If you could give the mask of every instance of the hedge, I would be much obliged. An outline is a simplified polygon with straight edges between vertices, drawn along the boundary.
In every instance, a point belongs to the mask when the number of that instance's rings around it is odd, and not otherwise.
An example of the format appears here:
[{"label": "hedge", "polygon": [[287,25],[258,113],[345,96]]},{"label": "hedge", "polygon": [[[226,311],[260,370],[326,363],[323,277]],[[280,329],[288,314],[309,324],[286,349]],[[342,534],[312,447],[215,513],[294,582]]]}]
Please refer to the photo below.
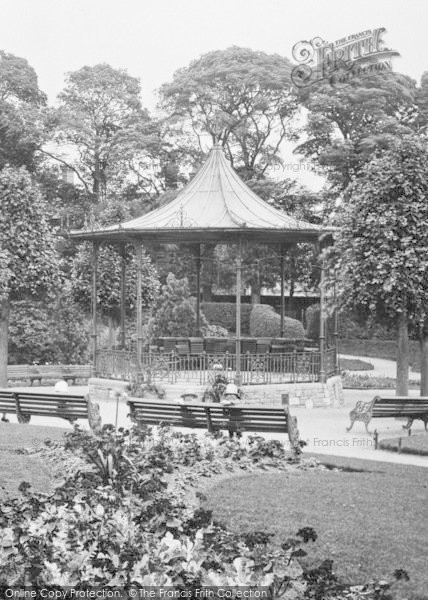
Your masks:
[{"label": "hedge", "polygon": [[[256,337],[279,337],[281,334],[281,320],[280,316],[271,306],[263,304],[253,305],[250,317],[250,335]],[[305,332],[301,322],[289,317],[284,317],[284,333],[283,338],[302,339],[305,337]]]},{"label": "hedge", "polygon": [[[223,327],[232,333],[236,333],[236,304],[231,302],[201,302],[201,308],[209,324]],[[253,304],[241,303],[241,333],[248,336],[250,333],[250,316]]]},{"label": "hedge", "polygon": [[[370,339],[389,340],[395,338],[395,333],[387,328],[369,321],[363,319],[356,314],[351,312],[341,310],[338,316],[338,334],[341,339]],[[317,339],[319,335],[320,304],[313,304],[307,308],[305,312],[306,330],[306,336],[311,339]],[[334,320],[332,316],[327,317],[327,329],[326,334],[329,339],[334,335]]]}]

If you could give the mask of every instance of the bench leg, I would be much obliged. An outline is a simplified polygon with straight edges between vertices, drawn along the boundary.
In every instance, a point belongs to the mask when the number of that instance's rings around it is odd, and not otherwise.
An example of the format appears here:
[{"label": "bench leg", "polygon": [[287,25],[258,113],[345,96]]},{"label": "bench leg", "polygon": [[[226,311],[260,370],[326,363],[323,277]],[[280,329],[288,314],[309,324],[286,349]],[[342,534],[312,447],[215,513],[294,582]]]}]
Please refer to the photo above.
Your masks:
[{"label": "bench leg", "polygon": [[31,419],[31,415],[27,414],[19,413],[17,413],[17,417],[18,423],[23,424],[27,424],[29,423]]},{"label": "bench leg", "polygon": [[352,412],[350,415],[351,422],[350,426],[346,428],[347,433],[348,432],[352,429],[354,424],[357,419],[358,418],[354,418],[356,417],[352,415]]},{"label": "bench leg", "polygon": [[9,418],[8,420],[5,412],[4,412],[2,417],[1,420],[3,422],[7,422],[5,423],[9,422]]},{"label": "bench leg", "polygon": [[369,418],[364,420],[365,427],[367,434],[371,435],[373,433],[369,431],[368,426],[371,419],[371,417]]},{"label": "bench leg", "polygon": [[412,417],[409,417],[406,424],[401,426],[403,427],[401,428],[408,430],[409,432],[411,428],[414,420]]}]

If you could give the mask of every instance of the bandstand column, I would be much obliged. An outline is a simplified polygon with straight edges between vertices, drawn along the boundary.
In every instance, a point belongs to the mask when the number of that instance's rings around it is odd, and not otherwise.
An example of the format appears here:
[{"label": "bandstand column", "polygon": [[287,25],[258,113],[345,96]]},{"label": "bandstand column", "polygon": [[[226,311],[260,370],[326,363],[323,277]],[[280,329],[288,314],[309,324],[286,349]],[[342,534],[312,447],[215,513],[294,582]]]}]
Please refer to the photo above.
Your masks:
[{"label": "bandstand column", "polygon": [[136,318],[137,340],[137,366],[138,376],[142,375],[141,374],[142,361],[141,363],[143,342],[142,331],[142,290],[141,292],[142,284],[142,242],[138,240],[134,242],[136,257]]},{"label": "bandstand column", "polygon": [[199,336],[201,335],[201,321],[200,298],[200,287],[201,267],[202,263],[201,254],[201,244],[198,244],[196,251],[196,290],[197,288],[196,295],[196,335]]},{"label": "bandstand column", "polygon": [[284,336],[285,306],[284,287],[284,276],[285,250],[285,246],[281,244],[280,253],[280,297],[281,295],[280,302],[280,337],[283,338]]},{"label": "bandstand column", "polygon": [[122,243],[121,248],[121,263],[120,286],[120,345],[122,349],[125,349],[126,341],[126,331],[125,327],[126,309],[126,245]]},{"label": "bandstand column", "polygon": [[241,281],[242,259],[242,248],[241,241],[239,241],[238,248],[238,253],[236,263],[236,347],[235,351],[236,357],[236,364],[235,385],[240,386],[242,382],[241,371]]},{"label": "bandstand column", "polygon": [[337,291],[336,274],[335,272],[334,281],[334,286],[333,290],[334,298],[334,333],[333,331],[335,354],[335,371],[338,375],[340,371],[339,358],[338,338],[339,328],[339,319],[337,303]]},{"label": "bandstand column", "polygon": [[319,335],[320,366],[320,382],[324,384],[326,380],[325,363],[325,344],[326,340],[325,333],[325,317],[324,319],[325,311],[325,263],[322,258],[321,266],[320,289],[320,312]]},{"label": "bandstand column", "polygon": [[98,332],[97,313],[98,266],[99,242],[93,242],[92,265],[92,288],[91,293],[92,315],[92,351],[94,370],[94,374],[97,375],[97,336]]}]

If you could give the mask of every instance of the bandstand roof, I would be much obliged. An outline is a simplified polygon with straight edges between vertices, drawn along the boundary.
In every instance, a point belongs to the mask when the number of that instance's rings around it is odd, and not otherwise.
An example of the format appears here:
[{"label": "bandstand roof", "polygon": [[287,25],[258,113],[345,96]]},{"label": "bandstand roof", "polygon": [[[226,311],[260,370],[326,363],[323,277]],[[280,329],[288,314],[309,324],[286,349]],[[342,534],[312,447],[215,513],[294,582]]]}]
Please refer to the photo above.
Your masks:
[{"label": "bandstand roof", "polygon": [[115,242],[144,240],[162,243],[197,243],[206,241],[233,242],[240,240],[255,241],[266,244],[273,243],[289,243],[309,241],[315,241],[324,233],[328,233],[325,228],[296,219],[273,207],[256,195],[238,176],[226,158],[220,145],[216,144],[212,149],[204,165],[193,179],[183,188],[175,199],[163,206],[134,219],[101,229],[88,229],[71,232],[70,236],[77,240],[106,241]]}]

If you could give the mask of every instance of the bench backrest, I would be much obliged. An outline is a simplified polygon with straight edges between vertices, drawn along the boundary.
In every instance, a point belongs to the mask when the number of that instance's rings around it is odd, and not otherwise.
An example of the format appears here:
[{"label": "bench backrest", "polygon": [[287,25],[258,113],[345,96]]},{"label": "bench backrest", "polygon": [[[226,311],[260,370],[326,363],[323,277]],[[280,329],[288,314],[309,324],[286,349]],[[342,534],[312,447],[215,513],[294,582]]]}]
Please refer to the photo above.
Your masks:
[{"label": "bench backrest", "polygon": [[88,413],[87,400],[84,395],[58,394],[51,394],[31,392],[20,392],[16,395],[18,396],[19,408],[22,413],[28,413],[34,415],[42,415],[53,416],[53,413],[57,413],[63,416],[65,415],[76,418],[87,418]]},{"label": "bench backrest", "polygon": [[178,427],[203,428],[211,431],[215,429],[229,429],[247,431],[280,432],[288,433],[288,411],[282,408],[245,406],[245,405],[224,406],[216,403],[197,403],[187,404],[167,403],[160,401],[149,401],[138,399],[132,399],[127,402],[131,412],[131,418],[137,422],[149,425],[168,424]]},{"label": "bench backrest", "polygon": [[9,411],[15,412],[16,402],[15,396],[14,392],[6,390],[0,390],[0,412],[11,412]]},{"label": "bench backrest", "polygon": [[28,379],[29,375],[29,365],[8,365],[7,370],[7,375],[8,379]]},{"label": "bench backrest", "polygon": [[413,415],[419,415],[428,413],[428,397],[397,397],[399,396],[384,397],[376,396],[373,400],[372,417],[385,417],[389,416],[394,417],[405,417]]}]

